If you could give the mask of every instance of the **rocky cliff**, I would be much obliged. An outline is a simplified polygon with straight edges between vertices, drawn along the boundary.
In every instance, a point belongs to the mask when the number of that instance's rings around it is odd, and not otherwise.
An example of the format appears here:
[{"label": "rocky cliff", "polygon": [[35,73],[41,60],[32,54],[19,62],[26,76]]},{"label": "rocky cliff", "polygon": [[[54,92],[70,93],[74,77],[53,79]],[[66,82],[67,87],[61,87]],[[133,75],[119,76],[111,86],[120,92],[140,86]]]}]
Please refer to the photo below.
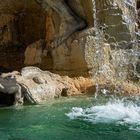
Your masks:
[{"label": "rocky cliff", "polygon": [[[131,61],[129,56],[133,53],[129,53],[132,48],[136,48],[137,45],[136,40],[136,31],[138,30],[137,21],[136,1],[108,0],[87,0],[86,2],[83,0],[66,1],[62,0],[61,1],[39,0],[5,0],[0,2],[0,64],[1,72],[3,71],[20,70],[24,66],[34,65],[39,67],[42,69],[51,71],[62,75],[77,76],[86,76],[95,75],[99,68],[100,63],[106,66],[107,71],[111,71],[113,76],[121,72],[126,79],[129,69],[134,66],[123,64],[124,58],[129,62]],[[99,49],[102,58],[97,61],[97,49]],[[131,59],[138,59],[134,56],[131,56]],[[139,0],[137,6],[139,9]],[[101,42],[98,45],[97,42]]]},{"label": "rocky cliff", "polygon": [[140,0],[135,0],[131,1],[127,0],[87,0],[86,2],[83,0],[26,0],[5,0],[0,2],[0,72],[19,70],[25,66],[36,66],[44,70],[48,70],[61,75],[67,75],[71,77],[81,76],[86,77],[97,77],[97,75],[109,79],[113,79],[114,77],[125,80],[132,80],[139,81],[140,69],[140,61],[139,42],[137,38],[139,38],[139,16]]}]

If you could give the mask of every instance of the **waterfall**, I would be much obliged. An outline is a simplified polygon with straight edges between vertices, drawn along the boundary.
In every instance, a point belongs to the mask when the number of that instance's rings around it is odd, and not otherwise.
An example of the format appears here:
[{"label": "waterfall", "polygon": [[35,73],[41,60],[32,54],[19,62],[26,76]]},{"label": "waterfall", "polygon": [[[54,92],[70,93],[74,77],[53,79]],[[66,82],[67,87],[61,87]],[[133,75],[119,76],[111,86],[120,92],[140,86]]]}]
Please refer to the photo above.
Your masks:
[{"label": "waterfall", "polygon": [[[96,0],[92,0],[93,6],[93,14],[95,33],[95,47],[94,45],[95,50],[94,63],[94,68],[96,69],[93,73],[93,79],[96,80],[96,90],[95,97],[97,96],[99,91],[101,91],[99,83],[99,78],[100,76],[113,81],[113,77],[114,78],[121,81],[128,79],[132,80],[132,79],[137,77],[137,80],[139,80],[140,76],[138,72],[137,72],[139,68],[140,51],[138,45],[138,41],[136,35],[138,34],[137,25],[136,20],[137,22],[137,15],[135,2],[131,0],[113,0],[113,2],[108,0],[106,2],[105,0],[99,1],[103,3],[97,3],[100,2]],[[106,55],[104,51],[105,45],[106,42],[110,44],[111,54],[111,60],[110,58],[106,58]],[[116,19],[120,20],[119,23],[115,23],[117,22],[111,20],[110,22],[109,22],[105,20],[100,20],[100,18],[105,18],[107,17],[101,17],[104,12],[109,13],[108,18]],[[110,30],[106,31],[102,25],[104,25],[110,29]],[[111,34],[109,31],[112,29],[114,29],[113,36],[111,30]],[[107,38],[105,43],[105,37],[108,36],[108,41]],[[110,40],[114,40],[111,43]],[[113,8],[113,13],[111,13]],[[106,61],[105,63],[106,59],[108,59],[107,62]],[[112,66],[110,69],[110,65]]]},{"label": "waterfall", "polygon": [[122,17],[126,23],[129,28],[131,32],[130,32],[132,39],[131,38],[130,42],[126,42],[126,45],[133,44],[130,46],[133,46],[122,54],[127,54],[127,57],[124,57],[125,63],[122,63],[124,61],[121,61],[122,66],[123,65],[129,65],[133,68],[130,71],[130,73],[133,74],[129,76],[132,76],[136,78],[136,76],[138,80],[140,77],[139,73],[137,71],[137,64],[138,64],[140,60],[139,61],[140,57],[140,52],[138,44],[139,42],[139,36],[140,36],[139,34],[137,20],[138,22],[138,16],[136,8],[136,1],[131,0],[127,0],[123,1],[121,0],[121,6],[125,9],[127,8],[128,9],[126,13],[126,10],[124,10],[124,14],[122,14]]},{"label": "waterfall", "polygon": [[104,40],[102,32],[99,28],[98,20],[97,16],[98,12],[97,7],[97,2],[96,0],[92,0],[93,6],[93,16],[95,33],[95,54],[94,59],[93,57],[96,66],[95,66],[96,68],[94,69],[96,69],[94,74],[93,75],[93,79],[97,80],[96,81],[96,87],[95,98],[97,97],[99,90],[99,83],[98,79],[102,71],[102,68],[104,64],[103,65],[104,54],[102,50],[103,50],[102,48],[104,44]]},{"label": "waterfall", "polygon": [[99,56],[101,49],[100,51],[100,47],[101,47],[99,42],[100,36],[98,27],[97,16],[96,1],[97,0],[92,0],[93,6],[93,18],[94,22],[95,34],[95,52],[94,61],[96,64],[97,68],[95,74],[94,76],[93,74],[93,78],[96,79],[96,86],[95,99],[97,97],[99,89],[98,90],[99,86],[98,83],[99,85],[97,78],[99,70],[100,65],[99,62]]}]

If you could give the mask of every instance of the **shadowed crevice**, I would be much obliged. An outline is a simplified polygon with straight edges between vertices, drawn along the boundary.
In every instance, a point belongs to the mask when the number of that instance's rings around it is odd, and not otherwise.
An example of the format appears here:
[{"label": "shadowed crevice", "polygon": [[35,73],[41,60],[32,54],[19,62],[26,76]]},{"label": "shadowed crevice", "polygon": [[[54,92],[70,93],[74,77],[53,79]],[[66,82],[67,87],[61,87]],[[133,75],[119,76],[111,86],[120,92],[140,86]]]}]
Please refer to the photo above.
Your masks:
[{"label": "shadowed crevice", "polygon": [[0,92],[0,107],[3,106],[9,106],[14,105],[14,103],[15,99],[14,94],[8,94]]}]

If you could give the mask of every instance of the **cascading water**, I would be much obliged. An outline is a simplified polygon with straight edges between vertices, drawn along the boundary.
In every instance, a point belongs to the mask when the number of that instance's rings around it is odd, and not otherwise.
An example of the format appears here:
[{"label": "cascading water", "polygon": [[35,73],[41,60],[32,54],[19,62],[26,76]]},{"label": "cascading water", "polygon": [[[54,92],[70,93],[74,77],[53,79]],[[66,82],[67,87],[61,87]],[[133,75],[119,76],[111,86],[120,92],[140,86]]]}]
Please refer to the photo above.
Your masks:
[{"label": "cascading water", "polygon": [[[99,62],[97,61],[99,61],[100,47],[99,41],[100,35],[98,29],[97,19],[96,15],[97,13],[96,4],[96,0],[92,0],[93,6],[93,17],[94,21],[95,33],[95,52],[94,63],[95,61],[98,66],[96,67],[98,67],[94,76],[95,80],[96,78],[96,77],[99,71]],[[95,99],[97,97],[98,91],[98,82],[96,79],[96,86]]]},{"label": "cascading water", "polygon": [[[138,68],[138,64],[140,60],[139,61],[140,56],[140,52],[138,44],[139,40],[138,33],[138,27],[137,23],[138,19],[136,7],[136,1],[129,0],[125,0],[125,1],[120,0],[121,7],[127,10],[124,10],[124,14],[122,14],[122,17],[127,26],[130,30],[132,32],[128,33],[131,35],[131,39],[123,44],[123,47],[127,49],[121,49],[118,51],[120,54],[120,58],[122,58],[118,61],[119,65],[118,66],[122,68],[122,69],[127,66],[130,69],[125,73],[128,74],[129,72],[129,77],[132,81],[132,79],[137,79],[138,82],[140,77],[137,70]],[[119,77],[122,77],[124,73],[124,71],[119,71],[118,74]],[[121,43],[122,42],[118,42],[119,46]]]},{"label": "cascading water", "polygon": [[[113,1],[107,0],[102,0],[101,2],[94,0],[92,0],[93,6],[93,14],[95,33],[95,54],[94,59],[96,70],[93,74],[93,79],[96,79],[96,96],[99,89],[99,84],[97,76],[98,78],[101,74],[102,75],[107,79],[111,80],[116,78],[117,79],[121,81],[128,79],[130,80],[135,79],[139,80],[139,76],[140,77],[138,72],[140,53],[138,46],[137,31],[137,17],[136,6],[134,1],[126,0],[125,1],[121,0],[111,0]],[[106,58],[106,56],[104,50],[106,48],[105,44],[107,41],[110,45],[111,53],[109,58]],[[106,42],[105,42],[104,38],[106,38]],[[125,9],[123,10],[121,12],[121,9]],[[116,21],[114,20],[117,19]],[[103,27],[105,26],[106,28]]]},{"label": "cascading water", "polygon": [[[105,89],[100,89],[98,80],[98,76],[103,73],[105,74],[108,69],[103,69],[105,65],[104,62],[105,57],[103,53],[104,41],[104,37],[108,37],[107,41],[110,45],[112,50],[110,63],[114,66],[117,78],[118,78],[120,83],[127,78],[123,78],[124,74],[128,79],[133,77],[128,77],[131,71],[138,81],[140,78],[140,73],[138,73],[140,66],[138,66],[140,61],[140,52],[138,42],[140,41],[136,38],[137,36],[137,16],[136,7],[134,1],[130,0],[114,0],[112,4],[108,9],[106,8],[101,11],[97,10],[97,0],[92,0],[93,4],[93,9],[94,25],[96,34],[96,38],[95,55],[94,62],[97,63],[97,70],[93,78],[97,79],[96,84],[96,97],[99,91],[106,94],[108,91]],[[140,107],[139,98],[135,97],[125,98],[124,97],[120,98],[113,96],[113,97],[109,95],[105,97],[110,99],[105,103],[94,104],[87,108],[77,107],[73,107],[70,112],[66,114],[70,119],[74,120],[78,120],[88,122],[95,124],[101,123],[128,126],[130,130],[135,130],[140,132]],[[124,33],[124,37],[122,40],[118,40],[117,35],[119,31],[116,30],[115,34],[111,36],[111,33],[106,31],[103,32],[100,27],[98,20],[98,15],[103,11],[112,10],[112,8],[114,13],[109,16],[111,16],[121,19],[119,24],[113,25],[106,24],[108,23],[102,23],[109,28],[113,28],[118,29],[118,26],[125,27],[126,30],[121,32]],[[121,13],[119,7],[124,8],[124,13]],[[125,38],[125,35],[129,34],[130,39],[127,41],[128,38]],[[108,0],[101,0],[106,4]],[[135,32],[128,32],[129,29]],[[111,39],[114,42],[110,42]]]},{"label": "cascading water", "polygon": [[94,21],[95,37],[95,54],[94,59],[93,57],[96,66],[95,67],[96,70],[95,71],[93,75],[93,79],[96,79],[96,87],[95,98],[97,97],[99,90],[99,83],[98,78],[102,72],[102,70],[104,65],[103,61],[104,63],[104,56],[103,49],[104,43],[104,39],[102,30],[99,29],[99,27],[97,15],[98,10],[97,9],[96,2],[97,4],[96,0],[92,0],[93,6],[93,17]]}]

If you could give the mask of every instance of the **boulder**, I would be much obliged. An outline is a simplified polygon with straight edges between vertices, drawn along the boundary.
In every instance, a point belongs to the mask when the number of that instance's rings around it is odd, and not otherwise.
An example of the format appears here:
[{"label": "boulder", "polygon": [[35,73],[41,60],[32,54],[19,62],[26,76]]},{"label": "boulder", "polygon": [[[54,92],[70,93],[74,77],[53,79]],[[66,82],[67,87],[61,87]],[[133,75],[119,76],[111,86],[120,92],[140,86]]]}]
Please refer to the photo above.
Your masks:
[{"label": "boulder", "polygon": [[68,96],[76,94],[76,95],[89,90],[86,89],[90,89],[93,85],[91,80],[87,78],[83,78],[81,77],[74,79],[70,78],[67,76],[62,76],[52,73],[48,71],[43,71],[36,67],[26,67],[22,69],[20,75],[16,75],[16,79],[17,83],[21,86],[23,94],[30,103],[32,103],[36,104],[45,102],[48,100],[61,97],[62,96]]}]

